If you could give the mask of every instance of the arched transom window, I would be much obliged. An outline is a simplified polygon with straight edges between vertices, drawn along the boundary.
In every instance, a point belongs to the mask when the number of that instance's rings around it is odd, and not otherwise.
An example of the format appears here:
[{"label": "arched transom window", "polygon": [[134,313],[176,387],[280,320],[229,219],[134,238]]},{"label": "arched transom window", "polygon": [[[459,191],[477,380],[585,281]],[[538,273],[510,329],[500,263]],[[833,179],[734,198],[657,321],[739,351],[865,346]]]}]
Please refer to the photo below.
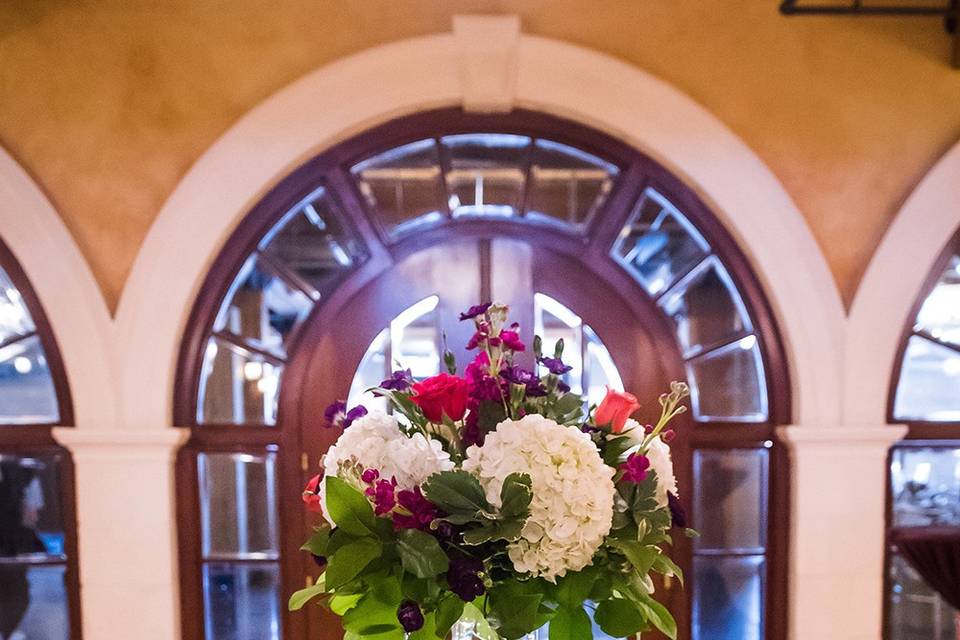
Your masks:
[{"label": "arched transom window", "polygon": [[[891,421],[910,425],[907,438],[893,447],[890,454],[888,527],[960,526],[960,236],[959,232],[945,248],[918,299],[904,335],[892,388],[889,412]],[[888,542],[887,551],[885,614],[885,639],[890,640],[921,638],[933,640],[951,640],[956,637],[953,608],[929,587],[899,553],[895,545]]]},{"label": "arched transom window", "polygon": [[66,380],[54,339],[38,301],[12,253],[0,241],[0,638],[39,638],[59,640],[80,639],[78,584],[71,462],[67,451],[56,444],[51,434],[51,426],[69,424],[72,418]]},{"label": "arched transom window", "polygon": [[305,567],[296,551],[307,524],[297,509],[282,509],[334,435],[323,431],[320,404],[341,397],[373,404],[362,392],[380,382],[397,363],[422,379],[439,371],[444,339],[460,345],[455,311],[490,295],[510,304],[527,330],[567,344],[568,383],[595,401],[608,386],[652,393],[673,378],[687,378],[693,390],[691,417],[679,469],[699,538],[681,552],[691,575],[691,606],[679,596],[674,604],[692,638],[785,638],[786,472],[774,427],[790,420],[787,368],[773,318],[757,280],[729,235],[695,194],[659,165],[621,142],[579,125],[534,112],[480,117],[446,109],[396,120],[325,151],[280,182],[246,217],[215,262],[198,299],[184,337],[175,402],[177,423],[193,429],[179,460],[181,519],[201,526],[180,528],[184,602],[204,602],[203,615],[184,615],[185,638],[335,638],[329,620],[285,614],[282,595],[297,588]]}]

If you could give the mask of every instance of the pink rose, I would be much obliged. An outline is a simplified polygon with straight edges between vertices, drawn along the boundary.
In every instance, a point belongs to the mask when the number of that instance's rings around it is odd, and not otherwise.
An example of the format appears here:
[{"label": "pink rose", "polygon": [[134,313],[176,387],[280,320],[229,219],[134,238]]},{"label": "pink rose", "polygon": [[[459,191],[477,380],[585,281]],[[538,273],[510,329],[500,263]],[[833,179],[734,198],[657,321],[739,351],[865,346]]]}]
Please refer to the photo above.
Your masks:
[{"label": "pink rose", "polygon": [[640,406],[636,397],[630,393],[613,391],[608,386],[606,395],[595,412],[595,421],[598,426],[610,426],[614,434],[622,432],[626,421]]}]

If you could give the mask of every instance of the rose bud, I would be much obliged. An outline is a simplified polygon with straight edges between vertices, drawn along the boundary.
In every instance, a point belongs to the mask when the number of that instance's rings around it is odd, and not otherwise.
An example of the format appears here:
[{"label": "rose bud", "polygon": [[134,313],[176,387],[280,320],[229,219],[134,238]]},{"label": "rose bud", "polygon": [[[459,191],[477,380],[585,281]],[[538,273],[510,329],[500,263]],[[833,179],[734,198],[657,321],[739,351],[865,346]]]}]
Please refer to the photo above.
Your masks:
[{"label": "rose bud", "polygon": [[627,420],[640,406],[636,397],[630,393],[614,391],[608,387],[606,395],[596,410],[595,421],[598,426],[610,426],[613,433],[621,433]]}]

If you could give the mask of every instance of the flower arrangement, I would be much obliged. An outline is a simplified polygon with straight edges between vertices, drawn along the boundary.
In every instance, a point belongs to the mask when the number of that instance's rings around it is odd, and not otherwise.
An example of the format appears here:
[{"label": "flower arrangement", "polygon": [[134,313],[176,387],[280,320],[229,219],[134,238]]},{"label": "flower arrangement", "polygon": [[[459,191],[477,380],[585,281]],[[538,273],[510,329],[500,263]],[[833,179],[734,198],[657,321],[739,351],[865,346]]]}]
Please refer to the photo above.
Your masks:
[{"label": "flower arrangement", "polygon": [[337,402],[327,411],[328,424],[345,430],[323,458],[323,473],[310,480],[303,495],[307,507],[325,519],[303,547],[325,569],[316,582],[292,595],[289,608],[296,610],[314,599],[341,617],[348,638],[443,640],[458,621],[469,623],[479,637],[516,639],[549,624],[550,640],[592,639],[592,619],[608,635],[621,637],[654,628],[675,639],[677,626],[668,610],[654,599],[653,572],[682,579],[681,571],[662,550],[673,527],[684,528],[669,449],[674,434],[667,423],[685,409],[686,384],[675,382],[659,400],[662,412],[656,424],[643,426],[629,417],[640,407],[634,395],[610,390],[599,406],[584,410],[583,400],[564,383],[563,343],[559,340],[552,355],[542,354],[542,340],[535,338],[532,347],[538,370],[527,370],[515,363],[515,355],[526,350],[516,324],[507,326],[507,307],[487,303],[470,308],[460,319],[474,321],[477,330],[467,346],[478,354],[459,377],[452,353],[444,353],[445,373],[417,382],[408,370],[396,372],[372,392],[389,400],[393,416]]}]

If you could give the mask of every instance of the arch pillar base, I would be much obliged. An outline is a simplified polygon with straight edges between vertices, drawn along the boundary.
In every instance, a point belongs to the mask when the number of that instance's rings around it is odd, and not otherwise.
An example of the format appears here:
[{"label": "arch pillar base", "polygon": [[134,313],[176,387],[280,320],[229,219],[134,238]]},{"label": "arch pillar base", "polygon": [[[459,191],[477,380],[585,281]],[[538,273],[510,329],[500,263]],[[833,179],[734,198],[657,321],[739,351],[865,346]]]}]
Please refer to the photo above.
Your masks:
[{"label": "arch pillar base", "polygon": [[873,640],[881,636],[885,511],[886,460],[890,446],[905,435],[907,427],[890,425],[870,426],[794,426],[778,428],[779,435],[790,449],[792,471],[791,486],[790,623],[789,637],[798,640],[829,638],[833,640]]},{"label": "arch pillar base", "polygon": [[96,430],[58,428],[53,431],[57,440],[71,452],[74,466],[77,506],[83,636],[88,640],[111,638],[178,638],[180,634],[178,588],[174,471],[174,455],[189,435],[187,430],[156,428],[149,430]]}]

